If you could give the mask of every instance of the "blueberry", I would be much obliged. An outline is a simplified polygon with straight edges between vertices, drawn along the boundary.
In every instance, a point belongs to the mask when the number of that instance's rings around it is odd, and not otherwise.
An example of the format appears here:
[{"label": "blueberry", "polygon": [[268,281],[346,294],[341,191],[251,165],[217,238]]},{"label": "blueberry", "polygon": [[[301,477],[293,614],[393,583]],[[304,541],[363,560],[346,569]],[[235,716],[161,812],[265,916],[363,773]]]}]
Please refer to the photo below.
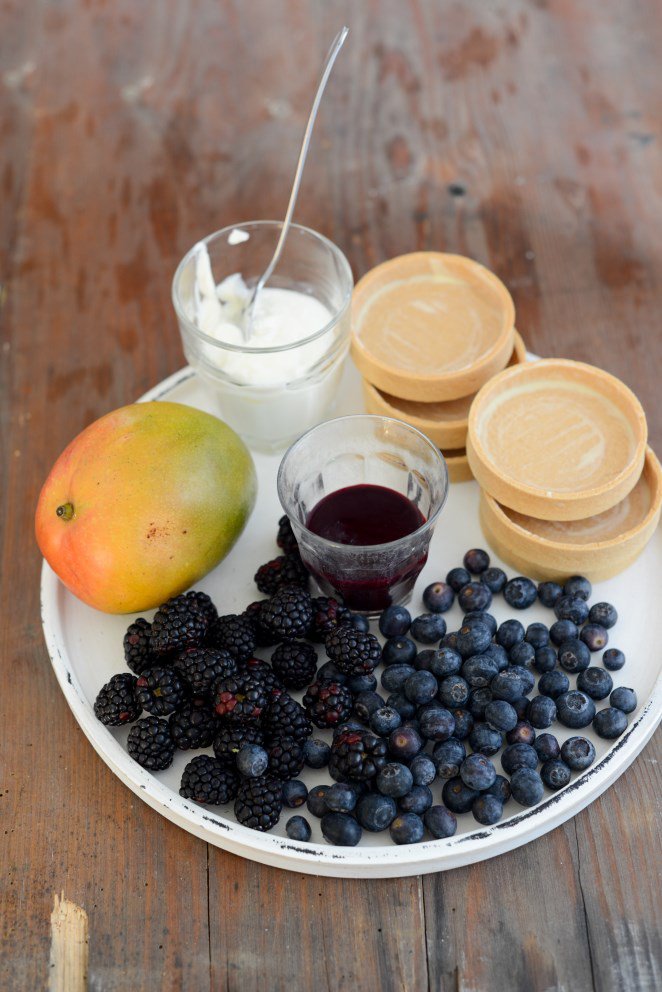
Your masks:
[{"label": "blueberry", "polygon": [[490,555],[483,549],[474,548],[467,551],[463,558],[463,565],[471,574],[478,575],[484,572],[490,566]]},{"label": "blueberry", "polygon": [[445,782],[442,791],[442,798],[443,802],[450,811],[455,814],[462,814],[470,811],[474,801],[479,795],[478,791],[465,785],[462,779],[458,776]]},{"label": "blueberry", "polygon": [[288,819],[285,826],[286,833],[289,839],[301,842],[306,842],[310,840],[312,831],[309,823],[303,816],[295,815]]},{"label": "blueberry", "polygon": [[303,746],[304,761],[309,768],[318,769],[325,767],[328,763],[331,751],[330,747],[325,741],[318,739],[308,739]]},{"label": "blueberry", "polygon": [[426,740],[435,741],[443,741],[454,735],[455,727],[455,722],[452,713],[446,708],[438,706],[421,715],[420,722],[420,730],[421,734]]},{"label": "blueberry", "polygon": [[544,733],[537,736],[533,744],[533,746],[541,762],[558,758],[561,754],[558,739],[553,734]]},{"label": "blueberry", "polygon": [[419,658],[424,655],[430,655],[429,662],[427,666],[428,670],[439,680],[449,675],[456,674],[460,671],[462,664],[462,658],[458,652],[448,647],[442,647],[434,651],[424,651],[419,654]]},{"label": "blueberry", "polygon": [[408,761],[412,759],[423,750],[424,744],[422,737],[414,727],[401,727],[391,732],[388,739],[388,748],[389,752],[393,757],[402,761]]},{"label": "blueberry", "polygon": [[538,589],[538,597],[542,605],[548,608],[553,608],[556,602],[561,596],[563,592],[562,588],[558,583],[551,581],[540,582]]},{"label": "blueberry", "polygon": [[600,602],[593,605],[590,609],[588,618],[590,622],[600,625],[605,629],[611,629],[616,623],[618,619],[618,614],[614,606],[606,602]]},{"label": "blueberry", "polygon": [[512,730],[516,726],[518,721],[516,712],[511,704],[503,700],[494,700],[485,707],[485,719],[487,723],[492,729],[505,733]]},{"label": "blueberry", "polygon": [[489,628],[491,637],[495,634],[498,626],[496,619],[492,614],[484,610],[472,610],[464,615],[463,624],[471,625],[475,623],[481,623]]},{"label": "blueberry", "polygon": [[384,795],[390,796],[394,798],[399,798],[407,794],[411,789],[413,785],[413,777],[411,772],[407,766],[398,762],[389,762],[379,772],[376,779],[377,789]]},{"label": "blueberry", "polygon": [[414,717],[416,710],[415,705],[406,698],[403,693],[391,693],[387,698],[386,705],[396,710],[400,715],[403,721],[408,720]]},{"label": "blueberry", "polygon": [[495,824],[500,820],[503,814],[503,803],[497,796],[487,793],[477,797],[472,806],[472,813],[477,822],[483,825],[488,826]]},{"label": "blueberry", "polygon": [[409,631],[412,620],[410,613],[404,606],[397,605],[393,605],[384,610],[379,619],[379,630],[385,637],[390,638],[403,636]]},{"label": "blueberry", "polygon": [[512,703],[521,698],[525,695],[524,688],[524,684],[518,672],[511,669],[507,669],[497,673],[490,682],[490,689],[494,698],[503,700]]},{"label": "blueberry", "polygon": [[382,671],[380,679],[382,687],[388,692],[392,693],[397,692],[402,692],[406,681],[416,671],[413,666],[405,664],[395,664],[389,666]]},{"label": "blueberry", "polygon": [[613,680],[611,676],[607,671],[600,667],[589,667],[577,675],[577,688],[584,692],[594,700],[600,700],[606,698],[610,693],[613,687]]},{"label": "blueberry", "polygon": [[523,641],[516,644],[510,649],[509,656],[511,663],[524,666],[532,664],[535,658],[536,651],[532,644],[526,641]]},{"label": "blueberry", "polygon": [[471,713],[466,708],[451,709],[451,713],[454,719],[455,725],[454,736],[460,740],[464,740],[468,738],[474,725],[474,719]]},{"label": "blueberry", "polygon": [[515,644],[524,640],[525,636],[525,628],[517,619],[510,619],[502,622],[496,633],[496,641],[508,652]]},{"label": "blueberry", "polygon": [[544,673],[539,680],[538,685],[538,691],[542,694],[555,699],[569,690],[570,683],[567,675],[563,672],[556,670]]},{"label": "blueberry", "polygon": [[526,667],[514,663],[509,666],[508,671],[516,673],[519,677],[522,683],[524,695],[528,695],[534,688],[536,683],[535,675]]},{"label": "blueberry", "polygon": [[411,664],[416,656],[417,650],[415,642],[406,636],[389,638],[384,644],[382,650],[382,661],[384,665],[403,664]]},{"label": "blueberry", "polygon": [[377,686],[377,680],[373,673],[350,677],[346,684],[352,694],[357,695],[366,692],[374,692]]},{"label": "blueberry", "polygon": [[593,728],[599,737],[606,739],[614,739],[620,736],[624,732],[627,727],[628,723],[626,714],[621,710],[611,706],[596,713],[593,720]]},{"label": "blueberry", "polygon": [[511,775],[518,769],[524,767],[531,769],[536,769],[538,762],[538,755],[535,749],[531,745],[517,743],[508,745],[503,751],[500,758],[502,767],[506,774]]},{"label": "blueberry", "polygon": [[526,720],[529,700],[528,696],[524,695],[513,701],[512,704],[517,714],[518,721],[522,721]]},{"label": "blueberry", "polygon": [[545,729],[550,726],[555,721],[557,713],[557,704],[551,697],[544,695],[537,695],[530,701],[527,713],[529,721],[534,728],[539,729]]},{"label": "blueberry", "polygon": [[306,802],[308,795],[308,790],[306,785],[300,780],[294,779],[283,782],[282,795],[284,805],[289,808],[298,808]]},{"label": "blueberry", "polygon": [[591,741],[584,737],[580,736],[574,736],[567,739],[561,747],[561,758],[573,771],[582,771],[589,767],[595,759],[596,755],[595,748]]},{"label": "blueberry", "polygon": [[602,660],[604,667],[610,671],[620,670],[624,665],[626,660],[623,652],[616,648],[610,648],[603,653]]},{"label": "blueberry", "polygon": [[578,638],[578,626],[570,620],[557,620],[550,628],[550,639],[554,645],[559,646],[566,641]]},{"label": "blueberry", "polygon": [[437,805],[429,808],[424,814],[423,819],[425,826],[431,835],[436,839],[443,839],[454,835],[457,828],[457,821],[455,815],[443,805]]},{"label": "blueberry", "polygon": [[469,742],[474,752],[481,753],[487,756],[491,756],[497,753],[501,748],[503,739],[501,733],[484,723],[476,723],[469,736]]},{"label": "blueberry", "polygon": [[445,707],[451,709],[464,706],[469,698],[470,692],[470,688],[465,679],[458,675],[451,675],[443,679],[439,684],[438,699]]},{"label": "blueberry", "polygon": [[310,813],[319,818],[329,811],[326,803],[326,794],[331,786],[324,784],[313,786],[309,791],[307,801],[307,807]]},{"label": "blueberry", "polygon": [[450,570],[446,577],[446,582],[452,589],[455,593],[459,593],[463,587],[471,582],[471,577],[469,572],[464,568],[457,567]]},{"label": "blueberry", "polygon": [[550,759],[543,764],[540,771],[540,776],[544,784],[553,791],[557,791],[564,787],[570,782],[571,776],[571,769],[564,761],[556,759]]},{"label": "blueberry", "polygon": [[370,793],[359,798],[356,808],[356,816],[361,827],[371,832],[379,832],[388,828],[397,814],[397,807],[394,799],[379,793]]},{"label": "blueberry", "polygon": [[404,685],[404,693],[407,698],[417,706],[430,701],[436,696],[438,689],[438,683],[434,675],[428,671],[423,670],[421,671],[416,671],[408,677]]},{"label": "blueberry", "polygon": [[565,582],[563,590],[566,596],[577,597],[587,602],[592,593],[592,585],[588,579],[579,575],[574,575]]},{"label": "blueberry", "polygon": [[491,632],[488,626],[482,622],[476,621],[469,623],[464,623],[458,632],[457,639],[457,649],[462,658],[467,658],[473,655],[479,654],[485,650],[491,642],[492,636]]},{"label": "blueberry", "polygon": [[589,607],[584,599],[576,596],[564,595],[555,604],[554,611],[558,619],[566,619],[570,620],[578,626],[584,623],[588,617]]},{"label": "blueberry", "polygon": [[381,736],[386,736],[401,725],[403,719],[395,708],[384,706],[374,711],[370,717],[369,724],[371,729],[377,734]]},{"label": "blueberry", "polygon": [[544,792],[544,786],[541,778],[537,771],[529,767],[518,767],[511,776],[511,793],[516,802],[523,806],[528,807],[536,805],[543,798]]},{"label": "blueberry", "polygon": [[559,646],[558,659],[561,666],[568,672],[575,674],[588,668],[590,664],[590,653],[588,647],[581,641],[577,639],[574,639],[565,641]]},{"label": "blueberry", "polygon": [[554,647],[547,645],[536,649],[533,663],[533,667],[541,674],[548,673],[554,671],[557,661],[557,653]]},{"label": "blueberry", "polygon": [[423,603],[426,609],[432,613],[443,613],[448,611],[452,607],[455,597],[455,593],[450,584],[439,581],[431,584],[426,587],[423,593]]},{"label": "blueberry", "polygon": [[434,763],[437,776],[446,781],[459,775],[460,766],[466,757],[466,750],[463,744],[455,738],[450,738],[444,741],[436,743],[432,752],[432,759]]},{"label": "blueberry", "polygon": [[463,587],[458,594],[458,603],[461,609],[465,612],[476,610],[488,610],[492,601],[492,594],[488,587],[481,582],[472,581]]},{"label": "blueberry", "polygon": [[512,608],[521,610],[529,608],[535,601],[537,596],[537,585],[530,579],[523,576],[518,576],[508,581],[505,586],[503,592],[504,598],[508,604]]},{"label": "blueberry", "polygon": [[447,627],[445,619],[440,614],[422,614],[414,619],[410,632],[413,638],[417,641],[424,644],[433,644],[440,641],[445,635],[447,631]]},{"label": "blueberry", "polygon": [[489,567],[481,575],[480,579],[490,590],[494,594],[498,593],[502,591],[507,581],[507,575],[503,570],[497,567]]},{"label": "blueberry", "polygon": [[368,723],[372,714],[377,710],[385,706],[385,701],[379,694],[373,691],[368,691],[359,693],[354,700],[354,712],[361,722]]},{"label": "blueberry", "polygon": [[362,833],[361,827],[354,817],[346,813],[338,812],[329,812],[321,818],[321,828],[324,838],[330,843],[337,846],[355,846],[359,843]]},{"label": "blueberry", "polygon": [[342,783],[334,783],[329,788],[325,796],[325,800],[328,810],[332,812],[350,813],[354,810],[358,798],[356,790],[349,785]]},{"label": "blueberry", "polygon": [[556,702],[558,718],[565,726],[574,729],[581,728],[589,725],[595,715],[595,704],[591,698],[579,690],[570,690],[559,697]]},{"label": "blueberry", "polygon": [[554,734],[538,734],[533,744],[534,749],[540,761],[550,761],[555,758],[558,758],[561,753],[561,749],[557,740]]},{"label": "blueberry", "polygon": [[527,627],[525,635],[525,640],[529,643],[536,649],[544,647],[548,645],[550,640],[549,629],[544,623],[538,622],[534,622]]},{"label": "blueberry", "polygon": [[417,843],[423,840],[425,829],[423,821],[420,816],[412,812],[399,814],[390,825],[389,830],[391,838],[396,845]]},{"label": "blueberry", "polygon": [[264,774],[268,766],[269,758],[267,751],[258,745],[254,744],[243,744],[239,750],[236,757],[236,766],[241,775],[251,778],[256,778]]},{"label": "blueberry", "polygon": [[398,807],[401,812],[410,812],[422,815],[433,804],[433,794],[429,787],[425,785],[414,785],[409,792],[398,800]]},{"label": "blueberry", "polygon": [[317,681],[333,681],[343,685],[347,683],[347,676],[344,675],[332,661],[327,661],[318,669],[316,677]]},{"label": "blueberry", "polygon": [[455,651],[457,650],[457,631],[449,631],[442,640],[440,647],[443,648],[449,648]]},{"label": "blueberry", "polygon": [[498,666],[495,660],[489,655],[476,654],[468,658],[462,666],[461,671],[462,676],[472,688],[479,688],[488,686],[498,674]]},{"label": "blueberry", "polygon": [[497,797],[503,805],[510,799],[511,795],[510,783],[508,779],[501,775],[497,774],[495,781],[485,793]]},{"label": "blueberry", "polygon": [[637,706],[637,696],[633,689],[625,687],[618,687],[611,693],[609,701],[611,706],[622,711],[624,713],[628,714],[636,710]]},{"label": "blueberry", "polygon": [[580,635],[580,639],[586,644],[590,651],[595,652],[601,650],[606,647],[609,637],[607,630],[603,627],[594,623],[587,623],[582,629]]},{"label": "blueberry", "polygon": [[506,739],[508,744],[522,743],[532,745],[536,738],[536,732],[532,725],[527,720],[519,720],[516,724],[506,735]]},{"label": "blueberry", "polygon": [[496,777],[496,770],[493,764],[488,757],[481,753],[474,753],[465,758],[460,767],[460,776],[464,783],[470,788],[478,791],[482,791],[490,787],[493,783]]},{"label": "blueberry", "polygon": [[359,614],[352,614],[349,620],[350,624],[356,629],[364,633],[370,632],[370,624],[368,618]]},{"label": "blueberry", "polygon": [[483,720],[486,706],[493,700],[493,695],[489,687],[481,687],[472,690],[470,697],[466,705],[474,720]]},{"label": "blueberry", "polygon": [[436,767],[432,758],[425,754],[419,753],[410,763],[409,768],[412,774],[413,780],[415,786],[430,786],[436,777]]}]

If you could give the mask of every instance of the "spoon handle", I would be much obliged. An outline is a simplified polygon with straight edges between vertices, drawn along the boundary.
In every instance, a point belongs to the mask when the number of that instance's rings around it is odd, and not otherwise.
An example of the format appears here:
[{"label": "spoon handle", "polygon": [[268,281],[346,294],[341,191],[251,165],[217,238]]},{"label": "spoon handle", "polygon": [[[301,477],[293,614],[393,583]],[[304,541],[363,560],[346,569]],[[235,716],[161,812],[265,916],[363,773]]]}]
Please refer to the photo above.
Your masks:
[{"label": "spoon handle", "polygon": [[295,207],[315,121],[324,90],[336,59],[349,32],[347,27],[343,26],[329,49],[305,130],[288,205],[286,213],[276,247],[272,259],[256,285],[250,299],[249,308],[252,308],[259,293],[271,276],[279,260],[290,226]]}]

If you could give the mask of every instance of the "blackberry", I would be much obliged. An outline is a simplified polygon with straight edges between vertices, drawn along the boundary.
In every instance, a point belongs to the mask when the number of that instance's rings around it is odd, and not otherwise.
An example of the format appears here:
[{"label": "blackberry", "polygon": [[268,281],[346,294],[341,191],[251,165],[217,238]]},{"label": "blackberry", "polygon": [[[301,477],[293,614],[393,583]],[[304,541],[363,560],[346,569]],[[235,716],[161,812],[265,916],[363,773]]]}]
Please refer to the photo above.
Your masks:
[{"label": "blackberry", "polygon": [[152,652],[150,635],[151,631],[151,624],[141,616],[127,628],[123,641],[125,661],[130,670],[139,675],[148,668],[153,666],[157,660]]},{"label": "blackberry", "polygon": [[261,619],[261,613],[262,609],[270,600],[260,600],[252,603],[246,608],[242,616],[246,619],[250,621],[255,632],[256,647],[268,647],[276,645],[280,639],[267,631],[262,624]]},{"label": "blackberry", "polygon": [[329,774],[337,781],[368,781],[375,778],[388,761],[387,742],[366,730],[343,730],[333,741],[329,766]]},{"label": "blackberry", "polygon": [[296,553],[281,555],[260,566],[255,574],[254,579],[259,591],[269,596],[273,596],[279,589],[289,585],[307,589],[309,584],[310,576],[301,559],[300,554]]},{"label": "blackberry", "polygon": [[158,655],[165,655],[180,651],[189,646],[199,646],[202,642],[209,626],[208,612],[200,607],[197,593],[186,593],[170,599],[159,607],[152,622],[150,637],[151,650]]},{"label": "blackberry", "polygon": [[213,742],[213,747],[216,758],[224,765],[234,765],[238,753],[243,744],[256,744],[260,746],[264,744],[264,735],[262,731],[257,725],[250,724],[245,726],[234,726],[230,725],[222,726]]},{"label": "blackberry", "polygon": [[186,766],[182,775],[179,793],[181,797],[206,805],[222,805],[228,803],[236,797],[239,785],[239,778],[236,772],[232,769],[222,765],[214,758],[208,755],[196,755]]},{"label": "blackberry", "polygon": [[271,699],[263,717],[263,726],[266,733],[271,739],[284,736],[292,737],[303,743],[312,733],[312,725],[303,707],[286,692],[282,692]]},{"label": "blackberry", "polygon": [[242,673],[217,681],[214,686],[213,695],[214,710],[220,717],[233,724],[240,724],[251,723],[259,720],[269,701],[269,693],[265,686],[254,677]]},{"label": "blackberry", "polygon": [[136,696],[142,708],[154,716],[167,716],[177,711],[187,698],[188,692],[187,685],[181,677],[173,668],[157,666],[146,671],[138,679],[136,683]]},{"label": "blackberry", "polygon": [[323,644],[329,633],[344,622],[350,622],[351,612],[336,599],[327,597],[316,597],[312,599],[313,613],[313,619],[307,637],[311,640]]},{"label": "blackberry", "polygon": [[343,674],[350,676],[368,673],[373,671],[381,659],[381,647],[378,640],[373,634],[362,632],[349,625],[341,625],[326,638],[326,648],[328,656],[338,667]]},{"label": "blackberry", "polygon": [[256,645],[256,633],[254,625],[251,620],[241,615],[230,614],[217,618],[210,626],[207,637],[207,644],[215,648],[229,652],[239,663],[245,662],[253,655]]},{"label": "blackberry", "polygon": [[317,653],[312,645],[302,641],[293,641],[280,644],[273,653],[271,660],[274,671],[284,686],[289,689],[300,690],[309,684],[315,676],[318,660]]},{"label": "blackberry", "polygon": [[174,668],[188,684],[194,697],[208,697],[215,682],[222,678],[226,678],[237,673],[237,661],[227,651],[205,647],[187,649],[178,656],[173,663]]},{"label": "blackberry", "polygon": [[286,586],[279,590],[262,608],[260,612],[260,624],[267,634],[274,637],[279,641],[289,641],[304,637],[309,628],[313,618],[313,610],[311,598],[306,590],[293,586]]},{"label": "blackberry", "polygon": [[277,545],[287,554],[298,551],[298,543],[291,525],[291,523],[287,515],[283,515],[278,522],[278,529],[276,541]]},{"label": "blackberry", "polygon": [[171,736],[168,721],[155,716],[150,716],[140,720],[131,727],[127,740],[127,748],[129,755],[143,767],[153,771],[163,770],[171,765],[175,750],[175,744]]},{"label": "blackberry", "polygon": [[282,780],[288,780],[296,778],[304,768],[304,753],[302,744],[292,737],[284,736],[273,739],[268,749],[269,761],[269,773]]},{"label": "blackberry", "polygon": [[303,704],[314,724],[321,729],[334,727],[350,718],[353,706],[353,697],[351,692],[344,686],[336,682],[328,681],[319,681],[311,684],[303,698]]},{"label": "blackberry", "polygon": [[187,594],[188,601],[195,605],[198,609],[200,613],[206,620],[208,627],[217,618],[218,614],[217,610],[209,595],[201,591],[192,591]]},{"label": "blackberry", "polygon": [[278,822],[282,809],[282,780],[269,775],[257,778],[242,780],[239,786],[234,808],[235,815],[239,823],[260,831],[268,831]]},{"label": "blackberry", "polygon": [[142,707],[136,696],[136,677],[128,673],[121,673],[112,676],[109,682],[102,687],[97,696],[94,705],[94,712],[97,718],[106,726],[120,726],[137,720],[140,715]]},{"label": "blackberry", "polygon": [[193,703],[185,706],[178,712],[172,715],[169,722],[171,735],[176,747],[181,750],[190,750],[206,748],[211,745],[219,730],[219,721],[214,711],[206,704]]},{"label": "blackberry", "polygon": [[284,686],[271,666],[267,662],[253,657],[239,666],[240,673],[250,676],[262,684],[265,688],[270,696],[283,690]]}]

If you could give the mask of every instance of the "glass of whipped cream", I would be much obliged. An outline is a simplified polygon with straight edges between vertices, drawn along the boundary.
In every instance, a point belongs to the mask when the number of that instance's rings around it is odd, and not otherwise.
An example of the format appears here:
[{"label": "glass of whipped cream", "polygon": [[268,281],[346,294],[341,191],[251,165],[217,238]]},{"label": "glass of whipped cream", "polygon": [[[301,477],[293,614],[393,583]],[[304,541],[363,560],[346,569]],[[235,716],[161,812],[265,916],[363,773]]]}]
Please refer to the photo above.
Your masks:
[{"label": "glass of whipped cream", "polygon": [[224,228],[194,245],[179,264],[173,280],[172,296],[187,361],[212,388],[222,417],[249,445],[262,450],[278,450],[326,417],[334,404],[349,343],[350,311],[353,277],[348,261],[337,246],[317,232],[295,224],[291,226],[281,258],[266,287],[260,291],[249,322],[246,309],[254,286],[270,261],[282,226],[278,221],[255,221]]}]

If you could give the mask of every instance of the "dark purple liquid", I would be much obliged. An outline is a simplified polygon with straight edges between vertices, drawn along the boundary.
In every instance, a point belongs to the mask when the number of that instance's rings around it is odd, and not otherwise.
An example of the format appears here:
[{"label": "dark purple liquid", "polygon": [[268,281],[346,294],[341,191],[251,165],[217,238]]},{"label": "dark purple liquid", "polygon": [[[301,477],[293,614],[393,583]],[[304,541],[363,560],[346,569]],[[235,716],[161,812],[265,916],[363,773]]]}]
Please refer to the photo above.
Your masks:
[{"label": "dark purple liquid", "polygon": [[[361,484],[338,490],[326,496],[310,511],[306,523],[309,530],[328,540],[345,545],[375,546],[398,540],[416,531],[426,519],[416,505],[405,496],[387,487],[369,484]],[[402,599],[411,589],[427,558],[427,553],[418,560],[394,561],[388,573],[363,580],[336,573],[331,564],[318,577],[326,581],[340,594],[350,609],[374,612]]]}]

